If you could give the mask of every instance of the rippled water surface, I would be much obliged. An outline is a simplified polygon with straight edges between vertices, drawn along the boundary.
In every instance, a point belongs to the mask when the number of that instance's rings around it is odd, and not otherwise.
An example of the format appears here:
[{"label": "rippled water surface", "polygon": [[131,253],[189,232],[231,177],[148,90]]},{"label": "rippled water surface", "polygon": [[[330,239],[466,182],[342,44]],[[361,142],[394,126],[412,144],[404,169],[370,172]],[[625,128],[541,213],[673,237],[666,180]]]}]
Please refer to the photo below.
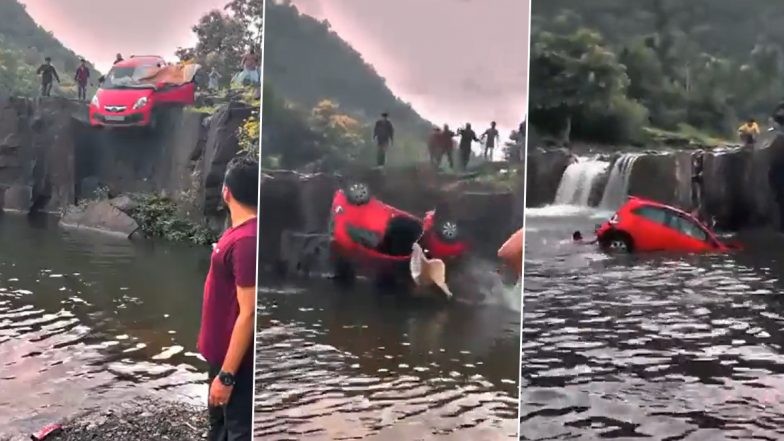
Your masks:
[{"label": "rippled water surface", "polygon": [[50,219],[30,219],[3,214],[0,218],[0,390],[0,434],[23,434],[83,411],[111,408],[131,398],[149,394],[165,398],[188,400],[206,399],[202,361],[194,354],[200,316],[202,285],[209,263],[209,249],[179,248],[157,245],[135,245],[123,239],[61,229]]},{"label": "rippled water surface", "polygon": [[386,440],[489,440],[516,439],[518,410],[517,390],[519,339],[519,312],[499,306],[439,305],[416,304],[379,292],[369,284],[360,281],[351,291],[343,291],[327,280],[314,280],[285,286],[266,286],[260,290],[259,328],[257,357],[256,436],[272,440],[336,440],[363,439]]},{"label": "rippled water surface", "polygon": [[780,293],[784,284],[784,237],[773,233],[755,233],[738,237],[748,249],[738,254],[706,256],[605,256],[590,246],[572,244],[569,240],[575,228],[588,232],[609,213],[556,208],[529,211],[527,221],[521,412],[521,438],[529,440],[579,440],[644,438],[662,440],[784,439],[784,353],[782,349],[784,300]]}]

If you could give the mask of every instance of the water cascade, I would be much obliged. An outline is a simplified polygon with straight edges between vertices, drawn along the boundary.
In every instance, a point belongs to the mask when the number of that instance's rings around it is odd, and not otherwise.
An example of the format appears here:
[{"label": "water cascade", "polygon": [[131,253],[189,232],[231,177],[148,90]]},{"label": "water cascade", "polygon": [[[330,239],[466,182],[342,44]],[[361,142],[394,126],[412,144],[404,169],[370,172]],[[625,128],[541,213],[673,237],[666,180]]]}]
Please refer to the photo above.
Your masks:
[{"label": "water cascade", "polygon": [[625,201],[628,196],[629,182],[634,163],[641,154],[636,153],[628,153],[620,156],[614,163],[607,183],[602,196],[600,207],[604,209],[614,210],[620,207]]},{"label": "water cascade", "polygon": [[608,169],[609,162],[593,159],[578,158],[577,162],[570,164],[564,172],[558,187],[554,203],[557,205],[565,205],[588,206],[591,193],[597,179]]}]

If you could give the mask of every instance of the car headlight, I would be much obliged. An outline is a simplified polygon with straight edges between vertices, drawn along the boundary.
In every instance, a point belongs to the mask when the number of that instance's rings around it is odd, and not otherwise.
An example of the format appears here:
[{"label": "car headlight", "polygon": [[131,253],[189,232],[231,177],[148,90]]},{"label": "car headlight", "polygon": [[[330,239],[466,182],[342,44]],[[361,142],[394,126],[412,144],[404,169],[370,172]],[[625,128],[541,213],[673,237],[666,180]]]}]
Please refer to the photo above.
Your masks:
[{"label": "car headlight", "polygon": [[91,101],[91,104],[96,107],[100,107],[100,104],[97,95],[94,95],[94,96]]},{"label": "car headlight", "polygon": [[140,97],[136,102],[133,107],[133,110],[137,110],[140,109],[145,106],[148,102],[148,98],[146,97]]},{"label": "car headlight", "polygon": [[620,222],[620,218],[618,214],[615,214],[609,219],[609,223],[612,224],[616,224]]}]

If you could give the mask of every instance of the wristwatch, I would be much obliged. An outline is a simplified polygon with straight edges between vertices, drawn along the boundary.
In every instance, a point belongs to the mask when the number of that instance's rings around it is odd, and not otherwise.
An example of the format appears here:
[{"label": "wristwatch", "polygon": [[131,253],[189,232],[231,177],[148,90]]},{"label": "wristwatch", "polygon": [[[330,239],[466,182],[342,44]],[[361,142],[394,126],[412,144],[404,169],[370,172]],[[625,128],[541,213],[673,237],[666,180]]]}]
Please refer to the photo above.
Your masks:
[{"label": "wristwatch", "polygon": [[222,371],[220,371],[218,375],[219,381],[225,386],[229,387],[234,386],[235,382],[235,378],[233,374],[228,372]]}]

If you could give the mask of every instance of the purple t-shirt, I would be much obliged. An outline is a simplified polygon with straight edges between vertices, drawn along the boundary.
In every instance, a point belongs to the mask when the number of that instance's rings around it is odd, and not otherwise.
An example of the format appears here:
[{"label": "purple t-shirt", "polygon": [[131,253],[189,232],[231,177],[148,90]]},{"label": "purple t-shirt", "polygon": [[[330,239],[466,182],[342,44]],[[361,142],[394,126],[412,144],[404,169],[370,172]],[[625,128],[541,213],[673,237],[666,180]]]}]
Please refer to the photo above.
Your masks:
[{"label": "purple t-shirt", "polygon": [[[211,366],[221,365],[226,355],[235,323],[239,313],[236,287],[255,287],[256,281],[257,219],[253,218],[235,227],[228,229],[213,248],[210,268],[205,282],[201,326],[198,339],[198,350]],[[244,358],[243,363],[252,363],[252,346]]]}]

